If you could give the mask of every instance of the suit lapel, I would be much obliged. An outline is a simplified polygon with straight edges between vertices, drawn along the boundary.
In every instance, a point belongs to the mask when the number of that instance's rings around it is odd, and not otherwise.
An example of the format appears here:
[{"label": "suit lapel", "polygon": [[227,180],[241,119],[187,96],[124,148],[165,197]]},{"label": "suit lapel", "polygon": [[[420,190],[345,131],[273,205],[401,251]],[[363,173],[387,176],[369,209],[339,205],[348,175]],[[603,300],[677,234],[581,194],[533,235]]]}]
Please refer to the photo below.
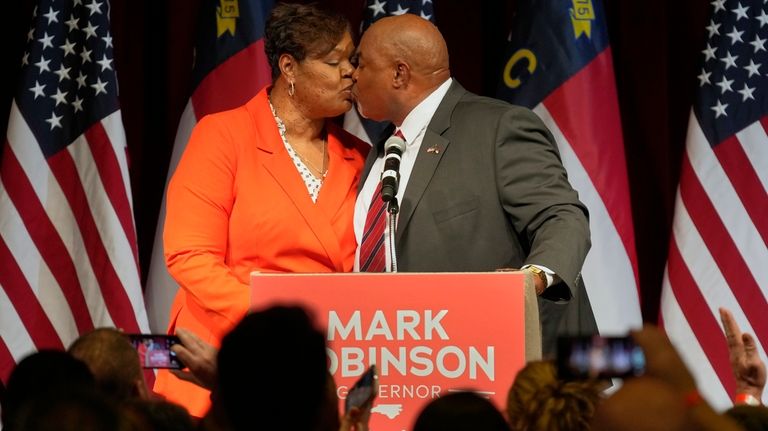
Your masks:
[{"label": "suit lapel", "polygon": [[[406,188],[400,208],[396,236],[396,241],[399,242],[411,218],[415,209],[422,197],[444,153],[450,142],[446,139],[428,128],[425,133],[424,137]],[[430,152],[428,154],[426,150],[434,145],[441,149],[438,153]]]},{"label": "suit lapel", "polygon": [[[249,106],[249,110],[256,124],[256,144],[260,151],[260,163],[280,187],[299,212],[307,225],[314,234],[331,262],[337,271],[343,271],[343,264],[341,256],[339,240],[332,228],[330,220],[331,216],[313,203],[305,185],[283,143],[268,104],[266,91],[262,91],[262,98],[256,97]],[[345,180],[355,172],[340,172],[334,183],[338,184]],[[342,161],[337,154],[330,153],[331,163],[341,165]],[[322,190],[329,184],[324,184],[318,197],[318,203],[323,194]],[[333,137],[336,146],[340,145],[337,139]],[[329,148],[331,144],[329,136]]]},{"label": "suit lapel", "polygon": [[[461,96],[467,92],[463,87],[454,80],[431,120],[426,130],[400,206],[400,212],[396,235],[396,242],[400,241],[417,206],[422,197],[450,143],[443,135],[449,128],[451,115]],[[430,148],[439,148],[439,151],[431,151]]]}]

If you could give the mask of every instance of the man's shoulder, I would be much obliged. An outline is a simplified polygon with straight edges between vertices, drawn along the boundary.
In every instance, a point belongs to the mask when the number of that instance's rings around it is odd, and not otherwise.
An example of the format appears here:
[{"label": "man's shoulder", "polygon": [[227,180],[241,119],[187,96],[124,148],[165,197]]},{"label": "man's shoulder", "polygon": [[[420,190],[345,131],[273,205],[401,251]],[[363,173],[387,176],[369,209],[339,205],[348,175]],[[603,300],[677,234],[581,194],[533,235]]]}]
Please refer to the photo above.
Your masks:
[{"label": "man's shoulder", "polygon": [[506,101],[476,94],[467,90],[455,81],[443,99],[434,116],[430,127],[439,133],[449,127],[457,127],[462,130],[467,129],[497,130],[500,124],[516,124],[525,123],[536,124],[541,122],[537,115],[528,108],[511,104]]},{"label": "man's shoulder", "polygon": [[503,100],[485,96],[478,95],[467,91],[459,100],[456,106],[455,115],[466,115],[472,117],[489,117],[496,118],[499,116],[527,117],[536,115],[528,108],[523,106],[511,104]]}]

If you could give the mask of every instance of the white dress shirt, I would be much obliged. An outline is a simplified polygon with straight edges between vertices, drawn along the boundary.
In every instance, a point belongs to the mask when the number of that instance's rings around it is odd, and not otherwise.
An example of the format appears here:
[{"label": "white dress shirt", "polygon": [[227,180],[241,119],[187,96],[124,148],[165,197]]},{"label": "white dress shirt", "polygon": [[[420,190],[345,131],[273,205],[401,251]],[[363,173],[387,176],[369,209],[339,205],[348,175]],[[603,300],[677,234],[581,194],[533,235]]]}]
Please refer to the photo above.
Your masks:
[{"label": "white dress shirt", "polygon": [[[399,169],[400,177],[396,198],[401,202],[417,157],[426,128],[442,100],[446,94],[452,82],[450,77],[414,108],[406,117],[401,125],[397,129],[401,131],[406,142],[406,148],[401,158]],[[354,219],[354,229],[356,240],[358,245],[354,265],[354,271],[359,271],[360,246],[363,236],[367,212],[383,171],[384,161],[382,152],[374,163],[356,200]],[[391,254],[388,246],[389,234],[389,223],[387,223],[384,235],[387,240],[385,246],[387,272],[391,271]]]}]

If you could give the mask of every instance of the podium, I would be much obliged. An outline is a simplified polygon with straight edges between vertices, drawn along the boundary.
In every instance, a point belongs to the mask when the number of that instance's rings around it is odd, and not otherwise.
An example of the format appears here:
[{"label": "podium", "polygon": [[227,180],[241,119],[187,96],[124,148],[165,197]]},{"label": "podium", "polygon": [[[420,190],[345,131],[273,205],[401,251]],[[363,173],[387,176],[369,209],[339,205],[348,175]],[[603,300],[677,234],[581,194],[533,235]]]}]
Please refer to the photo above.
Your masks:
[{"label": "podium", "polygon": [[514,271],[478,273],[381,273],[287,274],[253,273],[251,279],[253,309],[259,309],[276,303],[300,305],[308,309],[319,327],[326,331],[329,370],[334,377],[342,406],[348,390],[369,365],[376,363],[379,373],[379,393],[372,410],[370,428],[374,431],[398,431],[410,429],[422,408],[434,398],[459,390],[472,390],[492,400],[501,411],[505,408],[507,393],[517,372],[529,360],[540,359],[541,341],[537,302],[532,280],[526,272]]}]

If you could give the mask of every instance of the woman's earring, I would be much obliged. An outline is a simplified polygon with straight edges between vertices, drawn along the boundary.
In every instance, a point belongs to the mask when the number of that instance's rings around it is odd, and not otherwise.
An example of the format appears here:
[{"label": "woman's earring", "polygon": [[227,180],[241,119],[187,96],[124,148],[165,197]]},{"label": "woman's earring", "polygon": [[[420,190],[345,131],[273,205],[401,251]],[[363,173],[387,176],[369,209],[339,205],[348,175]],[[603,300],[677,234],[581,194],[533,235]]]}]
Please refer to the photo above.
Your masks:
[{"label": "woman's earring", "polygon": [[290,86],[288,90],[288,92],[289,96],[293,97],[295,93],[295,86],[293,81],[290,81]]}]

